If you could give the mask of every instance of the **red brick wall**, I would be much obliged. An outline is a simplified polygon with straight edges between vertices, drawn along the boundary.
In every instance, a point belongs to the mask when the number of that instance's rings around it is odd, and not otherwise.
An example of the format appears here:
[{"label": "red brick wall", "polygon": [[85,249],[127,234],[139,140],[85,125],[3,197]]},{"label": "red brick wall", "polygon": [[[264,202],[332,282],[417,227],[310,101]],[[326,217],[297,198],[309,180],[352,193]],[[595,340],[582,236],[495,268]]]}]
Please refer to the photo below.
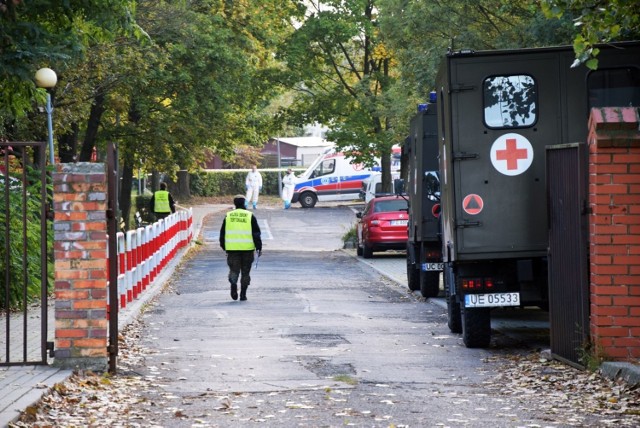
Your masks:
[{"label": "red brick wall", "polygon": [[92,163],[58,164],[53,175],[54,243],[55,275],[55,365],[68,368],[89,368],[104,371],[107,367],[107,354],[108,324],[106,313],[107,299],[107,247],[106,232],[107,184],[104,164]]},{"label": "red brick wall", "polygon": [[628,361],[640,359],[640,127],[640,111],[636,108],[601,108],[592,110],[589,121],[589,201],[591,210],[590,221],[590,270],[591,308],[590,327],[592,341],[605,356],[613,360]]}]

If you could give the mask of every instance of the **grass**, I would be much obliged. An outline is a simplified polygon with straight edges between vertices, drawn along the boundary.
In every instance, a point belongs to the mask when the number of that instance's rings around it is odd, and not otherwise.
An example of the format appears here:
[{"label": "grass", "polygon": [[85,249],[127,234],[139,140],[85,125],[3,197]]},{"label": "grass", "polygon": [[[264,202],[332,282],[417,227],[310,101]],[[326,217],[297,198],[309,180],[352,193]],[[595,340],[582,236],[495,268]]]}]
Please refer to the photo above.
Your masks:
[{"label": "grass", "polygon": [[348,375],[344,374],[342,375],[338,375],[333,377],[333,380],[345,383],[351,385],[356,385],[358,384],[358,380]]}]

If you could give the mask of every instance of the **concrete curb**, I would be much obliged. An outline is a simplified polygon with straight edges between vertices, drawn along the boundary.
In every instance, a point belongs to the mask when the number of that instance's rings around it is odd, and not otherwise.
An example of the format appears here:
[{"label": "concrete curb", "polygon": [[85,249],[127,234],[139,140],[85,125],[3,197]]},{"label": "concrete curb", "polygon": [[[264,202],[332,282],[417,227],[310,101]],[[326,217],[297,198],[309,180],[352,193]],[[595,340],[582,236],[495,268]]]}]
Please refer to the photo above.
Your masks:
[{"label": "concrete curb", "polygon": [[[165,286],[171,278],[185,256],[196,247],[202,230],[204,218],[208,215],[228,209],[228,205],[212,205],[199,208],[194,206],[194,234],[191,243],[185,248],[181,249],[171,261],[166,266],[151,286],[145,290],[145,292],[134,301],[128,304],[125,309],[119,312],[118,317],[118,328],[122,329],[133,322],[140,314],[143,307],[149,302],[162,292]],[[196,216],[196,208],[199,212]]]},{"label": "concrete curb", "polygon": [[[0,412],[0,427],[6,427],[9,423],[13,423],[17,421],[24,410],[40,400],[45,393],[56,384],[65,381],[73,374],[73,370],[67,370],[57,369],[46,366],[30,366],[26,375],[22,366],[9,367],[4,373],[0,382],[2,392],[5,396],[0,399],[0,409],[5,409]],[[30,378],[26,385],[19,382],[26,377]]]},{"label": "concrete curb", "polygon": [[612,380],[616,380],[620,379],[624,381],[632,388],[640,386],[640,367],[631,363],[619,362],[603,362],[599,368],[601,375]]}]

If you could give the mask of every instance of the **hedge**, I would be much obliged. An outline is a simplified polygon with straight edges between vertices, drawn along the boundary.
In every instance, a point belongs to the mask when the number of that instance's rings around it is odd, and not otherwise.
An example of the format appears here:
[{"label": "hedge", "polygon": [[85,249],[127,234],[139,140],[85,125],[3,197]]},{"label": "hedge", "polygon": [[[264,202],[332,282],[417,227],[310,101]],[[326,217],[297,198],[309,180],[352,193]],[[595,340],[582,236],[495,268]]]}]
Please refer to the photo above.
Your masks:
[{"label": "hedge", "polygon": [[[206,197],[224,195],[245,194],[245,181],[248,171],[246,170],[209,170],[190,174],[190,191],[192,196]],[[284,175],[284,171],[270,170],[260,170],[263,180],[263,188],[261,193],[265,195],[279,195],[278,182],[278,174]],[[293,171],[298,175],[305,170],[301,169]]]}]

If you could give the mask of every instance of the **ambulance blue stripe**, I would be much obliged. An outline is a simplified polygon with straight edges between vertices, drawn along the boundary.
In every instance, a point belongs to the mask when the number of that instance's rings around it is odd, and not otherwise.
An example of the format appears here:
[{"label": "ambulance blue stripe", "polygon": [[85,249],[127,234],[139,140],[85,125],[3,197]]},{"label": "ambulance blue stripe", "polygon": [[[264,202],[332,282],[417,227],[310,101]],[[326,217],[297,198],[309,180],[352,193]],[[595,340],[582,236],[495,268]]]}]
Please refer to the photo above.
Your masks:
[{"label": "ambulance blue stripe", "polygon": [[[338,181],[338,177],[334,177],[324,178],[316,178],[297,183],[295,187],[296,191],[304,187],[313,187],[317,188],[326,185],[335,185]],[[340,182],[345,182],[360,181],[366,179],[372,174],[369,171],[369,173],[351,176],[342,176]]]}]

